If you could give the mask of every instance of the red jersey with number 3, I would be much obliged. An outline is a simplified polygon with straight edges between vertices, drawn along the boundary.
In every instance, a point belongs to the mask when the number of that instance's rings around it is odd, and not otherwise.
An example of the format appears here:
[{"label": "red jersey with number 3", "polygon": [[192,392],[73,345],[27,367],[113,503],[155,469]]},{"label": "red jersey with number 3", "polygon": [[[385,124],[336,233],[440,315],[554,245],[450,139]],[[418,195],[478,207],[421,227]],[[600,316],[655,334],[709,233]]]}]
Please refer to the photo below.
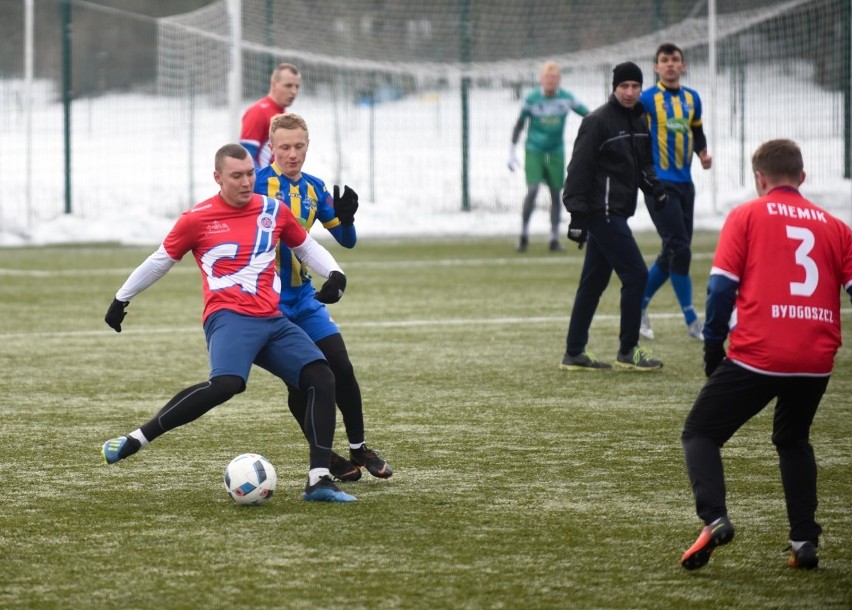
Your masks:
[{"label": "red jersey with number 3", "polygon": [[739,283],[729,338],[728,358],[755,372],[779,375],[825,376],[831,374],[835,354],[841,344],[840,311],[840,288],[852,287],[852,231],[849,226],[801,196],[797,190],[789,187],[780,187],[731,211],[722,229],[710,274],[722,274]]},{"label": "red jersey with number 3", "polygon": [[279,239],[289,248],[301,246],[307,235],[288,208],[276,199],[255,194],[246,206],[238,208],[227,203],[218,195],[200,203],[181,215],[163,242],[166,253],[174,260],[179,260],[188,252],[192,252],[202,273],[204,300],[203,320],[216,311],[224,309],[256,317],[279,317],[280,279],[275,268],[276,247]]}]

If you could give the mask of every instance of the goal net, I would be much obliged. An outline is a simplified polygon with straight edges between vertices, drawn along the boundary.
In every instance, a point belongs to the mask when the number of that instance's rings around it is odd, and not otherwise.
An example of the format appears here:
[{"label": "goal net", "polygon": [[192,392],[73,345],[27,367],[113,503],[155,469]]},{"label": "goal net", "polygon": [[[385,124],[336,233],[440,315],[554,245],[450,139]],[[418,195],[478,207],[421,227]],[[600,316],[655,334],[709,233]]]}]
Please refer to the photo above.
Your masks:
[{"label": "goal net", "polygon": [[[710,192],[717,188],[724,208],[724,195],[750,187],[750,154],[761,141],[775,137],[793,137],[803,147],[813,181],[844,176],[844,82],[848,88],[848,34],[843,34],[845,2],[828,0],[747,3],[754,8],[740,10],[742,3],[721,1],[716,30],[717,78],[711,81],[709,31],[705,3],[662,3],[653,0],[584,2],[491,0],[436,0],[430,3],[332,0],[308,4],[292,1],[242,0],[243,108],[267,93],[271,69],[279,62],[295,63],[303,73],[302,92],[290,111],[304,115],[310,128],[312,145],[306,171],[355,186],[365,199],[438,211],[460,210],[465,203],[473,210],[517,210],[526,189],[522,170],[511,174],[506,167],[511,132],[524,95],[536,86],[541,62],[552,59],[563,67],[562,85],[592,109],[605,102],[611,90],[611,66],[628,59],[642,66],[647,87],[653,80],[653,55],[660,42],[673,41],[685,50],[688,71],[683,83],[698,90],[704,101],[704,121],[716,162],[715,181],[695,163],[693,171],[703,213],[716,206]],[[193,97],[197,104],[226,105],[229,30],[227,4],[223,0],[193,13],[160,21],[158,82],[161,95]],[[222,141],[222,113],[206,127],[196,118],[197,139],[210,137],[208,148]],[[572,114],[566,127],[566,159],[581,119]],[[539,205],[547,206],[547,194],[541,189]]]},{"label": "goal net", "polygon": [[[121,220],[134,214],[168,221],[212,192],[211,166],[214,153],[223,143],[237,139],[235,116],[268,92],[270,72],[279,61],[295,64],[303,71],[302,90],[291,110],[304,116],[311,132],[311,150],[305,169],[331,183],[352,185],[365,203],[413,207],[427,214],[471,210],[482,223],[494,222],[495,214],[518,215],[526,189],[523,169],[511,173],[506,166],[512,130],[525,95],[537,86],[541,63],[554,59],[563,69],[562,85],[592,109],[605,102],[611,91],[611,69],[627,59],[641,66],[647,86],[653,82],[653,55],[660,42],[673,42],[684,48],[688,70],[682,82],[700,92],[714,169],[709,173],[693,162],[698,216],[716,224],[730,207],[753,194],[749,157],[760,141],[788,136],[801,144],[809,177],[802,191],[829,208],[833,202],[818,190],[842,184],[842,218],[852,218],[849,193],[850,93],[850,0],[719,0],[713,46],[706,0],[672,2],[665,0],[431,0],[241,0],[241,92],[230,86],[232,27],[229,8],[236,0],[214,0],[195,11],[161,18],[140,14],[143,6],[164,8],[168,3],[134,2],[136,13],[84,0],[70,0],[72,22],[69,26],[73,73],[68,122],[64,121],[60,12],[65,0],[41,0],[35,3],[35,81],[27,85],[21,77],[24,60],[24,2],[0,2],[0,29],[8,48],[0,57],[0,231],[29,234],[71,209],[74,217]],[[570,154],[581,117],[571,114],[566,127],[566,159]],[[546,189],[539,190],[539,207],[549,206]],[[638,206],[637,223],[649,220],[643,205]]]}]

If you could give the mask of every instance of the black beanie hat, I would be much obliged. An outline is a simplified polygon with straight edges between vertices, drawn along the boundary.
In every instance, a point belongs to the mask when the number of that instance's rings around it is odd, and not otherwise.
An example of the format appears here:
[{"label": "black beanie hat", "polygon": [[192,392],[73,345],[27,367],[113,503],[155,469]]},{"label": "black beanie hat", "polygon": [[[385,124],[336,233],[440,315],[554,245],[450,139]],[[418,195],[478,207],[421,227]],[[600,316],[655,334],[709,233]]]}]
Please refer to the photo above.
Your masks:
[{"label": "black beanie hat", "polygon": [[621,83],[625,81],[636,81],[641,85],[643,81],[643,77],[641,69],[635,64],[631,62],[625,62],[617,65],[613,70],[613,90]]}]

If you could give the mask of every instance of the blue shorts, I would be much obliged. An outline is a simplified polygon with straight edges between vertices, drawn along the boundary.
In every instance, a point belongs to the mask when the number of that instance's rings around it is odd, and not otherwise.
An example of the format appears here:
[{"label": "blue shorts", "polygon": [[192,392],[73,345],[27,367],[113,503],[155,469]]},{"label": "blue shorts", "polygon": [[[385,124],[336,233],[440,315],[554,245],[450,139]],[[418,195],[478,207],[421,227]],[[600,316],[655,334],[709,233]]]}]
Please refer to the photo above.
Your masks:
[{"label": "blue shorts", "polygon": [[307,285],[308,290],[304,288],[300,290],[298,299],[292,302],[283,302],[279,304],[280,311],[291,321],[301,328],[315,343],[329,336],[340,333],[339,328],[332,318],[326,306],[314,298],[316,290]]},{"label": "blue shorts", "polygon": [[291,385],[298,387],[302,367],[314,361],[325,361],[324,356],[309,337],[296,325],[284,317],[260,318],[249,316],[226,310],[220,310],[210,315],[204,324],[210,362],[211,378],[223,375],[237,375],[247,382],[252,363],[262,367]]}]

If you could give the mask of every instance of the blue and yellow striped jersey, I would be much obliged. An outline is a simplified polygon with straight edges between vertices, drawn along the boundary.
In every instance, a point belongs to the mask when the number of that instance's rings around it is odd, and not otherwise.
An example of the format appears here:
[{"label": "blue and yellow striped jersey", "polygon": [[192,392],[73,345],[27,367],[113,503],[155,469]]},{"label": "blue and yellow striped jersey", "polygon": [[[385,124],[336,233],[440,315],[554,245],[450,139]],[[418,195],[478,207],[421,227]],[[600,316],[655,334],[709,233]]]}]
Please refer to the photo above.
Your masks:
[{"label": "blue and yellow striped jersey", "polygon": [[690,168],[695,146],[693,128],[702,126],[702,109],[700,97],[696,91],[682,86],[677,90],[668,90],[660,82],[642,92],[640,99],[646,111],[651,137],[655,167],[658,177],[662,180],[674,182],[691,182]]},{"label": "blue and yellow striped jersey", "polygon": [[[258,170],[254,192],[279,200],[288,207],[299,223],[309,232],[317,220],[329,231],[341,226],[333,207],[333,199],[324,182],[316,177],[302,172],[300,180],[292,181],[283,175],[275,163]],[[281,243],[280,252],[281,302],[288,303],[297,300],[304,285],[310,283],[310,277],[307,267],[285,246]],[[347,247],[354,246],[354,238],[351,245],[342,244]],[[339,236],[334,237],[340,241]]]}]

